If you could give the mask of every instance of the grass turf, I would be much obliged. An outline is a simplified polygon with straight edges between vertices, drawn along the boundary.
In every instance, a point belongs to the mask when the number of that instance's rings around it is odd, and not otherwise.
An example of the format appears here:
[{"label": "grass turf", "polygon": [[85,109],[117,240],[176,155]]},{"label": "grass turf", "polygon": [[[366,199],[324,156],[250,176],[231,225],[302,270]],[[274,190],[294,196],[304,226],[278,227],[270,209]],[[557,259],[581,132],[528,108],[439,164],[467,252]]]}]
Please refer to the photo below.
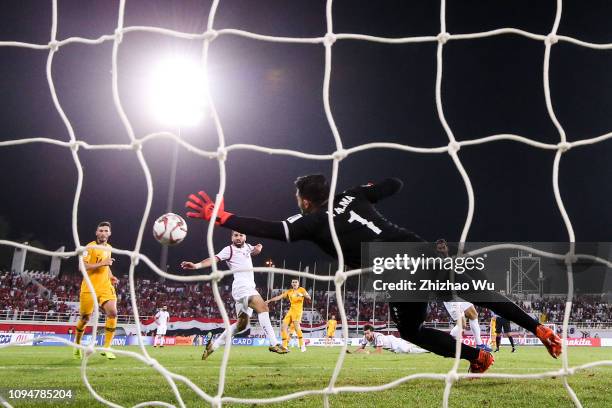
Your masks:
[{"label": "grass turf", "polygon": [[[340,348],[311,347],[303,354],[296,349],[284,356],[270,353],[264,347],[233,347],[227,373],[224,396],[248,398],[266,398],[311,389],[321,389],[327,386]],[[11,347],[0,350],[0,394],[6,399],[6,388],[73,388],[77,397],[68,403],[10,400],[14,407],[60,406],[83,407],[104,406],[93,399],[84,385],[80,375],[80,362],[72,358],[72,350],[66,347]],[[548,379],[481,379],[461,380],[452,387],[450,407],[568,407],[573,406],[560,378]],[[88,377],[92,385],[101,396],[120,405],[129,406],[145,401],[154,400],[177,404],[168,384],[155,370],[133,358],[117,355],[117,360],[109,361],[96,354],[88,362]],[[419,355],[397,355],[386,352],[382,355],[347,354],[337,385],[365,386],[380,385],[408,375],[419,373],[444,373],[451,368],[453,360],[429,354]],[[444,384],[442,380],[413,380],[386,391],[367,393],[342,393],[330,396],[330,406],[335,407],[385,407],[416,406],[420,408],[441,406]],[[185,347],[148,348],[150,355],[171,371],[186,376],[210,394],[216,393],[222,350],[218,350],[206,361],[200,361],[201,348]],[[559,369],[562,363],[548,356],[543,347],[523,347],[513,354],[508,347],[496,354],[496,363],[489,372],[504,374],[515,373],[530,374]],[[612,366],[579,371],[568,380],[585,407],[612,407]],[[570,348],[569,353],[570,365],[574,366],[599,360],[612,360],[612,352],[606,348]],[[274,406],[319,407],[324,403],[321,395],[303,397]],[[192,391],[180,383],[179,389],[187,406],[208,406]],[[460,372],[467,372],[467,362],[461,362]],[[124,347],[123,350],[138,351],[138,347]],[[224,406],[245,406],[241,404],[224,404]]]}]

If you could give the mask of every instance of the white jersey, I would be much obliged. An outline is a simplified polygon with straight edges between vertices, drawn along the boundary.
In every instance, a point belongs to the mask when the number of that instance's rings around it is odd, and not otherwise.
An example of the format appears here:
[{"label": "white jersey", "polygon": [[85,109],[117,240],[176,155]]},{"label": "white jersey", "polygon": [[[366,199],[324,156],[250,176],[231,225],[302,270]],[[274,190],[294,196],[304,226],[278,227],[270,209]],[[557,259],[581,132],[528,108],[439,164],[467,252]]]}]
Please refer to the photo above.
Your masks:
[{"label": "white jersey", "polygon": [[236,312],[238,317],[242,313],[247,313],[250,317],[254,311],[248,305],[249,297],[260,294],[256,290],[251,253],[254,247],[246,242],[242,247],[238,248],[233,244],[222,249],[215,257],[220,261],[225,261],[230,270],[243,270],[233,274],[232,292],[232,296],[236,303]]},{"label": "white jersey", "polygon": [[469,302],[444,302],[444,305],[451,317],[453,321],[458,321],[460,317],[464,315],[465,311],[469,308],[473,306],[473,304]]},{"label": "white jersey", "polygon": [[160,310],[162,311],[158,311],[155,317],[158,327],[166,327],[169,320],[169,313],[166,311]]},{"label": "white jersey", "polygon": [[365,338],[365,336],[361,339],[361,343],[364,347],[369,344],[375,347],[382,347],[383,350],[388,350],[395,353],[423,353],[427,351],[416,346],[403,339],[397,337],[392,335],[385,335],[381,333],[373,332],[374,338],[370,341]]}]

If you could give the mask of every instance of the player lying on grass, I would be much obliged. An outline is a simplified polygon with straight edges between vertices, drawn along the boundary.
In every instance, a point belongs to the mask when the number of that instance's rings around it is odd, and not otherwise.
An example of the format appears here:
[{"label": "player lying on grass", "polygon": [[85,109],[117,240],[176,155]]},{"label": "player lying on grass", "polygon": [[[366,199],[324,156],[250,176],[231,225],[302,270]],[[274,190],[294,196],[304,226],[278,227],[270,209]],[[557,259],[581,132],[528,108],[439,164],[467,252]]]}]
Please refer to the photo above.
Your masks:
[{"label": "player lying on grass", "polygon": [[372,345],[375,349],[373,353],[378,354],[382,354],[383,350],[387,350],[397,354],[406,353],[427,353],[428,351],[414,345],[405,340],[392,335],[386,335],[374,331],[374,327],[371,325],[364,325],[364,336],[360,341],[360,347],[355,350],[354,353],[361,353],[370,354],[370,350],[366,350],[366,345]]},{"label": "player lying on grass", "polygon": [[181,268],[191,270],[210,267],[213,262],[225,261],[230,270],[243,270],[233,274],[232,291],[232,296],[235,302],[236,315],[238,320],[230,326],[230,331],[225,331],[214,341],[210,341],[210,337],[202,357],[203,361],[227,341],[231,341],[231,337],[238,333],[245,331],[248,327],[249,319],[255,309],[260,323],[270,343],[269,351],[280,354],[286,354],[288,350],[278,345],[278,341],[270,321],[268,306],[256,289],[251,256],[260,254],[263,245],[259,244],[252,246],[246,242],[246,235],[234,230],[231,236],[232,244],[223,248],[214,258],[207,258],[197,263],[186,261],[181,262]]},{"label": "player lying on grass", "polygon": [[[361,244],[365,242],[425,242],[419,236],[387,220],[375,207],[376,202],[396,194],[404,184],[398,179],[390,178],[378,183],[354,187],[335,196],[333,206],[335,227],[346,264],[351,268],[361,268]],[[323,175],[309,175],[298,178],[295,183],[297,204],[302,212],[283,221],[271,221],[235,215],[225,210],[223,201],[220,202],[215,223],[224,227],[241,231],[256,236],[290,242],[305,240],[313,242],[332,257],[337,257],[328,222],[327,205],[329,186]],[[445,332],[424,326],[428,306],[427,302],[415,302],[397,303],[390,303],[391,315],[403,339],[445,357],[453,357],[455,353],[455,339]],[[487,301],[472,302],[490,309],[534,333],[543,343],[551,355],[556,358],[561,354],[561,341],[551,329],[541,325],[508,299],[500,294],[492,291],[478,294],[481,299],[486,295]],[[461,345],[460,357],[470,362],[470,372],[483,373],[495,362],[491,353],[466,345]],[[186,213],[188,217],[211,221],[215,203],[201,190],[197,195],[191,194],[185,205],[192,210]]]},{"label": "player lying on grass", "polygon": [[287,349],[289,340],[289,326],[293,324],[298,340],[298,344],[302,352],[307,351],[303,341],[303,334],[301,328],[301,322],[303,311],[303,304],[305,299],[312,300],[305,288],[299,286],[299,280],[296,278],[291,280],[291,289],[285,291],[281,294],[266,301],[266,304],[286,298],[290,300],[290,308],[283,319],[281,327],[281,333],[283,348]]}]

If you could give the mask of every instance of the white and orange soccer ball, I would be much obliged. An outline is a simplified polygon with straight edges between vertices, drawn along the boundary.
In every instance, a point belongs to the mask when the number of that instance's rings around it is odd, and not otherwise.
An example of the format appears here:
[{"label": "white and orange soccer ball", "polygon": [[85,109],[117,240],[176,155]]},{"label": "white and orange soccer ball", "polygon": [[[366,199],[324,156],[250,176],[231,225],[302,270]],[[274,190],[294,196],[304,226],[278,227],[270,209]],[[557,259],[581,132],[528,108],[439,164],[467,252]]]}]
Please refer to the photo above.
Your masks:
[{"label": "white and orange soccer ball", "polygon": [[153,227],[153,235],[158,242],[163,245],[170,246],[177,245],[186,237],[188,229],[185,220],[179,215],[172,213],[166,213],[155,220]]}]

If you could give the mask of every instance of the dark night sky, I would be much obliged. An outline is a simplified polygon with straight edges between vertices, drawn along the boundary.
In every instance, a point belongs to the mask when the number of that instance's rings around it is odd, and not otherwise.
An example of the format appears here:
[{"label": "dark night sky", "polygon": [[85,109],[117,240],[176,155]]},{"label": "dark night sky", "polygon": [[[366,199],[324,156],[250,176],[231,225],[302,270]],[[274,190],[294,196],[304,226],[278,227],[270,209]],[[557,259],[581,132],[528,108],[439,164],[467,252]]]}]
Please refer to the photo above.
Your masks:
[{"label": "dark night sky", "polygon": [[[321,154],[332,152],[335,146],[322,106],[324,47],[320,45],[276,44],[227,35],[218,37],[211,45],[210,64],[211,88],[228,144],[249,143]],[[345,148],[379,140],[428,147],[449,143],[437,116],[434,96],[436,43],[391,45],[343,39],[333,46],[331,108]],[[484,39],[448,42],[444,49],[442,96],[446,118],[458,141],[509,132],[553,144],[560,140],[546,110],[543,86],[544,44],[514,34]],[[476,194],[476,212],[468,239],[474,241],[563,241],[568,237],[553,196],[552,171],[554,152],[506,141],[464,148],[458,153],[471,179]],[[340,163],[340,189],[394,175],[406,182],[403,192],[379,205],[389,218],[431,240],[441,237],[458,240],[467,214],[467,194],[449,154],[426,155],[379,149],[354,154]],[[52,250],[61,245],[73,249],[70,221],[77,174],[69,150],[44,143],[0,148],[0,215],[11,223],[10,239],[21,239],[26,233]],[[71,44],[61,48],[54,58],[53,75],[59,99],[79,139],[92,144],[130,142],[111,100],[111,41],[100,45]],[[554,110],[570,141],[594,137],[612,131],[612,50],[596,51],[561,42],[552,48],[550,79]],[[113,246],[132,249],[146,199],[144,176],[133,151],[79,151],[85,174],[78,226],[82,244],[92,240],[97,222],[105,218],[113,221]],[[0,93],[3,103],[0,113],[0,141],[40,136],[68,141],[68,134],[53,106],[44,71],[48,52],[0,46]],[[319,171],[331,176],[331,163],[242,151],[228,155],[226,208],[239,214],[280,220],[296,213],[293,184],[296,176]],[[560,190],[579,241],[609,241],[612,222],[612,139],[596,145],[572,149],[561,158]],[[119,50],[119,93],[137,137],[168,128],[158,124],[146,109],[146,74],[156,59],[169,53],[185,53],[197,59],[202,43],[147,33],[127,33]],[[334,31],[392,37],[435,35],[439,32],[439,3],[435,1],[334,1]],[[317,37],[325,33],[325,1],[223,0],[220,4],[214,28],[234,28],[274,36]],[[511,26],[544,35],[551,31],[556,1],[448,1],[447,30],[454,35]],[[142,25],[159,26],[193,33],[204,31],[211,1],[127,1],[125,26]],[[64,1],[59,2],[58,40],[74,36],[92,38],[114,32],[119,1]],[[0,6],[0,39],[46,44],[50,33],[51,1],[1,1]],[[612,42],[612,3],[605,1],[572,1],[565,1],[558,33],[597,43]],[[171,142],[158,140],[145,144],[144,152],[153,176],[155,193],[142,251],[157,262],[160,248],[150,234],[150,222],[165,211],[169,175]],[[202,189],[215,194],[220,177],[216,161],[201,158],[181,149],[174,210],[183,214],[182,204],[189,193]],[[317,249],[306,243],[289,246],[264,240],[265,254],[296,268],[299,260],[325,259]],[[184,243],[170,251],[170,264],[176,266],[182,259],[201,259],[204,224],[189,220],[190,232]],[[215,151],[218,139],[211,121],[181,132],[186,140],[201,148]],[[219,230],[215,242],[219,248],[228,242],[228,231]],[[124,258],[115,265],[127,271],[128,261]],[[4,256],[0,268],[7,267],[11,256]]]}]

